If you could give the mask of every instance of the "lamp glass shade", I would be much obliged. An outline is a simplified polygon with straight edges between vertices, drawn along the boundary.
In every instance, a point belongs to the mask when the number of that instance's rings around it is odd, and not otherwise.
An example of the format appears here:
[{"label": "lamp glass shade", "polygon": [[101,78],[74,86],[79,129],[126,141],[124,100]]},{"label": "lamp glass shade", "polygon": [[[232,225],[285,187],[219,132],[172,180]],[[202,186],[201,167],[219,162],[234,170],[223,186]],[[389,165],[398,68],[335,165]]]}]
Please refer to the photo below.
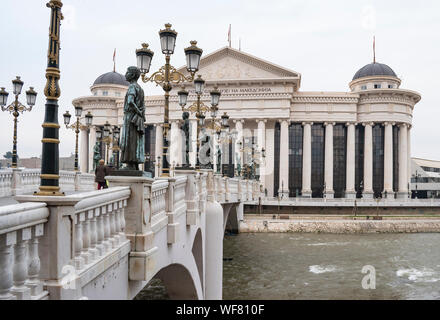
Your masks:
[{"label": "lamp glass shade", "polygon": [[103,134],[106,139],[109,135],[110,133],[110,131],[105,127],[103,131]]},{"label": "lamp glass shade", "polygon": [[8,96],[9,94],[5,89],[3,86],[0,90],[0,104],[1,106],[5,106],[7,103]]},{"label": "lamp glass shade", "polygon": [[37,92],[35,92],[33,87],[29,87],[31,88],[27,91],[26,92],[27,104],[32,107],[33,106],[35,105],[36,101]]},{"label": "lamp glass shade", "polygon": [[87,126],[91,126],[93,121],[93,116],[90,112],[90,111],[86,114],[85,119],[85,121]]},{"label": "lamp glass shade", "polygon": [[199,48],[196,46],[197,42],[198,41],[190,41],[191,46],[187,48],[184,49],[185,55],[186,55],[187,67],[187,71],[191,73],[195,73],[199,68],[200,60],[203,50]]},{"label": "lamp glass shade", "polygon": [[202,115],[198,115],[197,117],[199,121],[199,125],[202,127],[204,126],[205,122],[205,116],[201,114]]},{"label": "lamp glass shade", "polygon": [[187,104],[188,95],[188,91],[187,91],[183,89],[179,91],[178,90],[179,104],[182,108],[183,107]]},{"label": "lamp glass shade", "polygon": [[117,142],[119,139],[119,133],[120,135],[119,131],[114,131],[114,138]]},{"label": "lamp glass shade", "polygon": [[97,140],[100,140],[102,137],[102,132],[99,128],[97,129],[96,130],[96,136]]},{"label": "lamp glass shade", "polygon": [[205,80],[202,79],[201,75],[198,75],[198,78],[194,80],[195,92],[197,94],[202,94],[204,89]]},{"label": "lamp glass shade", "polygon": [[210,111],[211,111],[211,116],[212,118],[216,118],[217,117],[218,109],[218,108],[214,106],[215,107],[212,107]]},{"label": "lamp glass shade", "polygon": [[171,24],[165,24],[165,29],[159,31],[160,40],[161,44],[161,49],[163,54],[170,55],[174,53],[175,45],[177,34],[177,32],[171,29]]},{"label": "lamp glass shade", "polygon": [[219,104],[219,100],[221,95],[221,92],[216,88],[218,87],[214,87],[214,91],[213,89],[210,93],[211,97],[211,105],[213,106],[217,106]]},{"label": "lamp glass shade", "polygon": [[141,49],[137,49],[136,52],[137,62],[137,66],[140,70],[141,73],[148,73],[151,65],[152,58],[154,54],[154,52],[148,49],[148,44],[144,43],[143,43]]},{"label": "lamp glass shade", "polygon": [[229,116],[225,113],[224,113],[221,118],[221,123],[223,127],[227,127],[228,125]]},{"label": "lamp glass shade", "polygon": [[71,117],[70,113],[67,111],[63,114],[64,122],[64,123],[66,126],[69,125]]},{"label": "lamp glass shade", "polygon": [[18,76],[17,75],[16,79],[12,80],[13,86],[13,91],[14,95],[19,95],[21,92],[24,82],[20,80],[20,77]]},{"label": "lamp glass shade", "polygon": [[77,117],[81,117],[83,109],[81,106],[75,106],[75,116]]}]

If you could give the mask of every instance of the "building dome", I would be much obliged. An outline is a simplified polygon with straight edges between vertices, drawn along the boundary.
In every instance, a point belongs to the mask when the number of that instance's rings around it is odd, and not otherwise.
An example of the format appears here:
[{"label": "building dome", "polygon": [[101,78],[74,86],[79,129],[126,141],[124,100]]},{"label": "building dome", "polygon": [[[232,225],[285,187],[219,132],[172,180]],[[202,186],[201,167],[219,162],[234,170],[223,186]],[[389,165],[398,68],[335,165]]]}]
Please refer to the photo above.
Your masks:
[{"label": "building dome", "polygon": [[94,82],[93,85],[109,84],[113,84],[125,86],[129,87],[129,82],[127,82],[124,76],[116,72],[109,72],[99,76]]},{"label": "building dome", "polygon": [[397,77],[397,76],[393,70],[387,65],[375,62],[374,62],[367,65],[366,65],[357,71],[353,78],[353,80],[355,80],[363,77],[378,76],[389,76],[398,78]]}]

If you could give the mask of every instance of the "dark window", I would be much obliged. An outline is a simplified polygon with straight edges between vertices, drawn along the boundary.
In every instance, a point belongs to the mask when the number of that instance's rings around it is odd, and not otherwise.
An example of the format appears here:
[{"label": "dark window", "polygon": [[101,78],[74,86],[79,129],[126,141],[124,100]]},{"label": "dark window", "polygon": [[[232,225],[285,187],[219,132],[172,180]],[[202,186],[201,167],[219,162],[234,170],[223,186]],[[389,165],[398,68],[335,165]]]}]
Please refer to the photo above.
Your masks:
[{"label": "dark window", "polygon": [[376,89],[381,88],[381,84],[374,84],[374,88]]},{"label": "dark window", "polygon": [[152,125],[147,125],[145,129],[145,158],[144,171],[151,172],[153,177],[154,177],[155,171],[155,164],[157,160],[156,157],[155,151],[156,135],[156,131],[154,126]]},{"label": "dark window", "polygon": [[279,177],[280,171],[279,173],[280,167],[280,124],[278,121],[275,125],[274,136],[274,197],[278,197],[279,181]]},{"label": "dark window", "polygon": [[377,124],[372,127],[373,143],[373,185],[374,197],[377,198],[381,197],[384,186],[384,128],[381,124]]},{"label": "dark window", "polygon": [[395,125],[394,127],[393,125],[393,191],[396,192],[398,191],[399,175],[399,163],[398,159],[399,151],[399,127]]},{"label": "dark window", "polygon": [[302,185],[302,171],[303,149],[303,128],[301,124],[291,124],[289,127],[289,197],[295,197],[301,195]]},{"label": "dark window", "polygon": [[312,197],[323,197],[324,181],[324,169],[325,141],[325,132],[323,124],[313,124],[311,131],[312,134],[311,139],[312,159],[311,168],[312,172],[311,175],[311,179]]},{"label": "dark window", "polygon": [[367,88],[367,86],[366,85],[362,85],[361,88],[361,90],[366,90]]},{"label": "dark window", "polygon": [[388,88],[393,88],[393,85],[388,85]]},{"label": "dark window", "polygon": [[336,124],[333,129],[333,180],[334,198],[340,198],[344,197],[344,192],[346,185],[346,128],[344,124]]},{"label": "dark window", "polygon": [[356,197],[361,198],[362,193],[363,189],[364,167],[364,135],[365,131],[363,125],[359,124],[360,125],[356,125],[355,134],[355,183]]}]

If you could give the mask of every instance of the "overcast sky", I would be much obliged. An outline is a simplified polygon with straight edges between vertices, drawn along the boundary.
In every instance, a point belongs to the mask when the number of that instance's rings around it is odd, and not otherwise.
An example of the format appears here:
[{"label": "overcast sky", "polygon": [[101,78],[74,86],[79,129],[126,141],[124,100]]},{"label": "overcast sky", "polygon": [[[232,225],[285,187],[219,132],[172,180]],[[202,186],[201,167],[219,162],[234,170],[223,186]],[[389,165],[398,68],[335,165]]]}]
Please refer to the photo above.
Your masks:
[{"label": "overcast sky", "polygon": [[[438,148],[440,111],[438,106],[440,63],[440,3],[434,0],[412,1],[381,1],[243,0],[208,1],[204,0],[180,1],[64,0],[63,13],[65,17],[61,27],[61,96],[59,100],[59,121],[62,125],[62,115],[67,109],[73,114],[72,99],[90,94],[90,86],[97,77],[113,69],[112,52],[116,47],[116,70],[123,74],[127,66],[136,64],[135,51],[142,42],[148,42],[155,53],[151,71],[156,69],[165,62],[160,49],[158,31],[168,21],[178,33],[175,53],[171,61],[174,66],[179,67],[185,64],[183,50],[194,38],[206,54],[227,45],[228,26],[232,23],[232,46],[238,49],[239,37],[243,51],[301,73],[302,77],[301,91],[349,91],[348,84],[357,70],[372,61],[372,37],[376,36],[376,61],[389,65],[403,81],[401,87],[418,91],[423,98],[415,107],[411,142],[412,156],[440,160],[440,148]],[[18,127],[18,153],[20,157],[40,156],[45,97],[43,93],[47,55],[49,16],[50,11],[46,6],[47,0],[1,0],[0,39],[0,83],[10,94],[8,103],[12,102],[12,80],[18,74],[25,83],[23,93],[32,85],[39,94],[33,111],[20,115]],[[12,149],[13,116],[3,111],[0,117],[1,135],[0,156]],[[60,156],[67,156],[74,151],[74,133],[63,126],[60,131]],[[162,93],[160,89],[150,85],[143,85],[147,95]],[[20,100],[25,103],[25,93]]]}]

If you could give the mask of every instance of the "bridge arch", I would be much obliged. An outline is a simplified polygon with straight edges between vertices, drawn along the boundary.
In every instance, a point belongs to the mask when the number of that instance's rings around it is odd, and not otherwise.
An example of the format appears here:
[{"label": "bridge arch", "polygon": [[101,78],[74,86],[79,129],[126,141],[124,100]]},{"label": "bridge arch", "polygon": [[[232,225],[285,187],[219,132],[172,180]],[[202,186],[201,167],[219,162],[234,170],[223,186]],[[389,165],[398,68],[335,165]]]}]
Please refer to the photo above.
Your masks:
[{"label": "bridge arch", "polygon": [[161,280],[165,287],[169,297],[173,300],[190,300],[203,299],[203,297],[199,297],[196,286],[194,282],[193,278],[190,272],[186,267],[181,264],[174,263],[167,266],[158,271],[153,278],[157,278]]}]

